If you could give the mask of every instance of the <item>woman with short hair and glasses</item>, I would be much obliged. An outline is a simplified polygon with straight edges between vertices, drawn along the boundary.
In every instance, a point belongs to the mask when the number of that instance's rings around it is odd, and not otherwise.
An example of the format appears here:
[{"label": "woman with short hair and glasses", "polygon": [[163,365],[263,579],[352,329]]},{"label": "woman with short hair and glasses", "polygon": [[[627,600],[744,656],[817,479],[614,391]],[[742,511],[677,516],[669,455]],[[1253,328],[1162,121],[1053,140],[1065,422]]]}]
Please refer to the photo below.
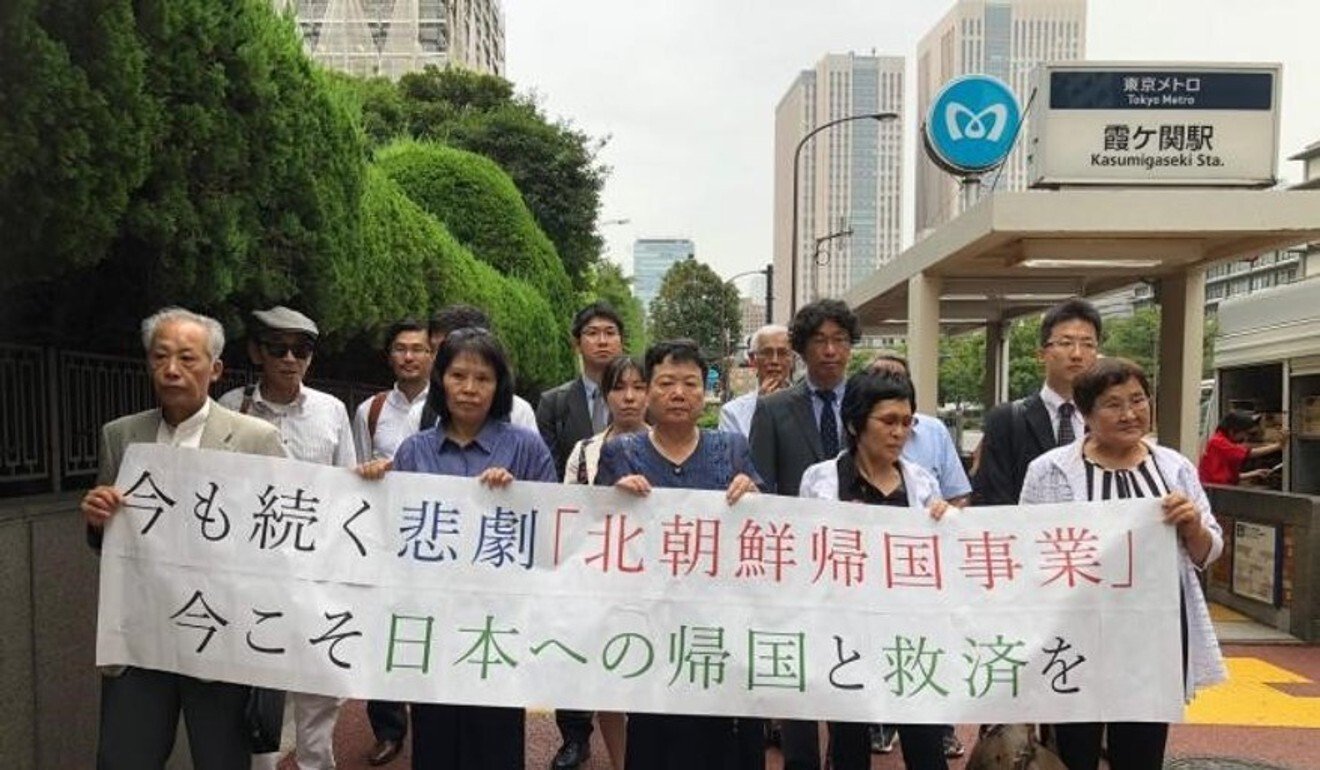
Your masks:
[{"label": "woman with short hair and glasses", "polygon": [[[726,503],[731,507],[747,494],[756,492],[762,481],[753,465],[747,440],[740,434],[703,430],[696,424],[703,411],[706,363],[695,342],[687,339],[656,343],[646,351],[644,369],[651,426],[647,431],[622,435],[607,441],[602,449],[594,485],[611,486],[635,496],[646,496],[655,488],[723,491]],[[764,767],[763,720],[683,714],[629,713],[627,724],[625,767],[630,770],[757,770]]]},{"label": "woman with short hair and glasses", "polygon": [[[1074,380],[1073,397],[1088,431],[1071,443],[1042,454],[1029,465],[1019,501],[1024,504],[1150,498],[1161,499],[1164,523],[1176,528],[1180,557],[1181,621],[1186,696],[1190,698],[1197,689],[1215,684],[1226,678],[1223,663],[1196,572],[1210,565],[1222,551],[1223,539],[1193,463],[1175,450],[1158,445],[1147,437],[1151,424],[1151,390],[1148,378],[1138,365],[1121,357],[1101,359]],[[1129,722],[1121,723],[1073,723],[1053,725],[1060,757],[1071,770],[1096,770],[1104,742],[1110,767],[1126,770],[1157,770],[1162,767],[1168,731],[1167,723]]]},{"label": "woman with short hair and glasses", "polygon": [[[808,467],[803,475],[798,496],[908,509],[891,515],[910,515],[914,509],[939,520],[951,507],[940,496],[938,481],[924,468],[900,457],[912,429],[916,399],[910,380],[886,371],[857,373],[848,379],[840,409],[846,449],[836,457]],[[892,724],[898,720],[886,719],[885,726],[896,728],[905,765],[910,770],[945,770],[944,725]],[[869,724],[833,722],[829,724],[829,765],[835,770],[863,770],[871,767]]]}]

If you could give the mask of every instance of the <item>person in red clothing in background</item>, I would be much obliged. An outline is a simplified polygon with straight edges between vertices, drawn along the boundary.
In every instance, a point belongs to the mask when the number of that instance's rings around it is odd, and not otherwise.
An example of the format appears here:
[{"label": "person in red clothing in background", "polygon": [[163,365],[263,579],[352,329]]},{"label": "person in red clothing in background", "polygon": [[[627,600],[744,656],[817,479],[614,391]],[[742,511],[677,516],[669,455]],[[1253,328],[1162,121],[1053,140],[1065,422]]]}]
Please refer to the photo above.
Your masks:
[{"label": "person in red clothing in background", "polygon": [[1241,469],[1248,458],[1255,458],[1282,451],[1287,439],[1287,432],[1276,442],[1254,447],[1246,447],[1245,442],[1257,423],[1257,417],[1243,410],[1233,410],[1224,416],[1207,444],[1198,466],[1200,481],[1206,483],[1236,485],[1245,479],[1262,479],[1270,474],[1270,469],[1260,469],[1242,473]]}]

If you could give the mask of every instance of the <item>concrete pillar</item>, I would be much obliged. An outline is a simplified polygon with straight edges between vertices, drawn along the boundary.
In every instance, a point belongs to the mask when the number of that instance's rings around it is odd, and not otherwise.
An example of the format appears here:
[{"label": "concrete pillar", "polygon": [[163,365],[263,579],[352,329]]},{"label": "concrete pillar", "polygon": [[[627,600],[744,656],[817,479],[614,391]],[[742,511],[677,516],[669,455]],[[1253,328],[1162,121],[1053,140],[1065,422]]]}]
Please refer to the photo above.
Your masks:
[{"label": "concrete pillar", "polygon": [[1161,444],[1177,449],[1187,457],[1197,458],[1201,450],[1198,424],[1200,389],[1203,361],[1205,274],[1204,268],[1193,268],[1186,273],[1161,279],[1157,292],[1161,308],[1161,325],[1159,339],[1159,379],[1156,403],[1156,428]]},{"label": "concrete pillar", "polygon": [[942,285],[942,277],[923,271],[908,280],[908,360],[915,387],[918,409],[929,414],[935,414],[938,408],[939,336],[939,303]]},{"label": "concrete pillar", "polygon": [[986,329],[985,368],[982,386],[982,403],[987,408],[1006,400],[1008,377],[1007,343],[1008,337],[1008,324],[1004,320],[987,320]]}]

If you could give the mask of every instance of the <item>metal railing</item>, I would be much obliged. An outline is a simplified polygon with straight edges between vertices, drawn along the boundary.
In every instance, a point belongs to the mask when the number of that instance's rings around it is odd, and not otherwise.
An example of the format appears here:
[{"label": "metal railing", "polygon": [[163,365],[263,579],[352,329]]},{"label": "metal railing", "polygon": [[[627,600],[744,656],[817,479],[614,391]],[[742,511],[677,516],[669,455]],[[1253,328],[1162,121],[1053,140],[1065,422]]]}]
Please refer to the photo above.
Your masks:
[{"label": "metal railing", "polygon": [[[149,375],[143,358],[114,356],[0,343],[0,498],[84,488],[91,484],[98,468],[100,426],[116,418],[151,408],[155,403]],[[381,386],[340,380],[308,380],[308,385],[339,397],[350,411]],[[227,368],[211,393],[216,396],[254,380],[254,372],[240,368]]]}]

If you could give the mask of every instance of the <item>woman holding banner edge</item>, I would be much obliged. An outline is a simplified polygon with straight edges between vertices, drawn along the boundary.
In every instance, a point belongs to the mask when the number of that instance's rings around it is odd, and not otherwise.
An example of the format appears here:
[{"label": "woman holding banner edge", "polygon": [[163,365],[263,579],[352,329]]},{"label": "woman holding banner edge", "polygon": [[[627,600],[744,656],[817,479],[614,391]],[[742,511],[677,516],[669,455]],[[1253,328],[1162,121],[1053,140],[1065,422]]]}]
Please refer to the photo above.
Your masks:
[{"label": "woman holding banner edge", "polygon": [[[629,434],[609,440],[602,449],[594,485],[611,486],[633,495],[645,496],[654,488],[725,490],[728,504],[733,505],[746,494],[757,491],[762,482],[753,465],[749,446],[744,436],[699,429],[697,425],[704,404],[705,360],[692,340],[674,340],[654,344],[646,352],[643,372],[652,427],[647,432]],[[632,713],[628,714],[625,770],[759,770],[764,767],[763,720],[675,714]]]},{"label": "woman holding banner edge", "polygon": [[[1215,560],[1223,550],[1222,532],[1212,513],[1194,464],[1177,452],[1146,439],[1151,423],[1151,387],[1142,368],[1123,358],[1104,358],[1075,379],[1073,399],[1085,422],[1088,431],[1074,442],[1041,455],[1029,465],[1019,501],[1024,504],[1161,497],[1164,523],[1176,527],[1180,554],[1181,618],[1185,697],[1225,679],[1224,666],[1197,574]],[[1167,723],[1131,722],[1123,723],[1073,723],[1053,725],[1060,757],[1071,770],[1096,770],[1104,741],[1110,766],[1127,770],[1157,770],[1162,767],[1168,731]]]},{"label": "woman holding banner edge", "polygon": [[[609,425],[598,434],[578,441],[569,454],[563,479],[565,484],[592,484],[596,476],[602,446],[612,437],[646,431],[646,385],[641,364],[635,359],[627,356],[618,356],[608,364],[601,378],[600,384],[610,415]],[[595,715],[614,770],[625,770],[626,722],[624,713],[597,711]]]},{"label": "woman holding banner edge", "polygon": [[[502,488],[517,480],[558,482],[552,458],[537,432],[512,425],[508,420],[513,401],[513,377],[504,352],[495,337],[484,329],[464,329],[450,333],[438,352],[428,400],[440,418],[438,426],[416,433],[401,444],[393,461],[393,470],[472,477],[493,488]],[[520,770],[524,767],[525,717],[524,709],[434,704],[411,704],[413,731],[412,766],[415,770]]]},{"label": "woman holding banner edge", "polygon": [[[840,407],[846,450],[837,457],[811,466],[804,471],[798,496],[926,511],[932,518],[939,520],[952,507],[940,497],[938,481],[924,468],[900,457],[910,432],[916,407],[913,386],[908,378],[888,372],[862,373],[850,377]],[[905,767],[909,770],[946,770],[948,766],[943,743],[944,726],[928,724],[891,724],[887,717],[884,723],[897,729]],[[870,724],[864,723],[829,722],[829,754],[831,770],[864,770],[871,767]]]}]

